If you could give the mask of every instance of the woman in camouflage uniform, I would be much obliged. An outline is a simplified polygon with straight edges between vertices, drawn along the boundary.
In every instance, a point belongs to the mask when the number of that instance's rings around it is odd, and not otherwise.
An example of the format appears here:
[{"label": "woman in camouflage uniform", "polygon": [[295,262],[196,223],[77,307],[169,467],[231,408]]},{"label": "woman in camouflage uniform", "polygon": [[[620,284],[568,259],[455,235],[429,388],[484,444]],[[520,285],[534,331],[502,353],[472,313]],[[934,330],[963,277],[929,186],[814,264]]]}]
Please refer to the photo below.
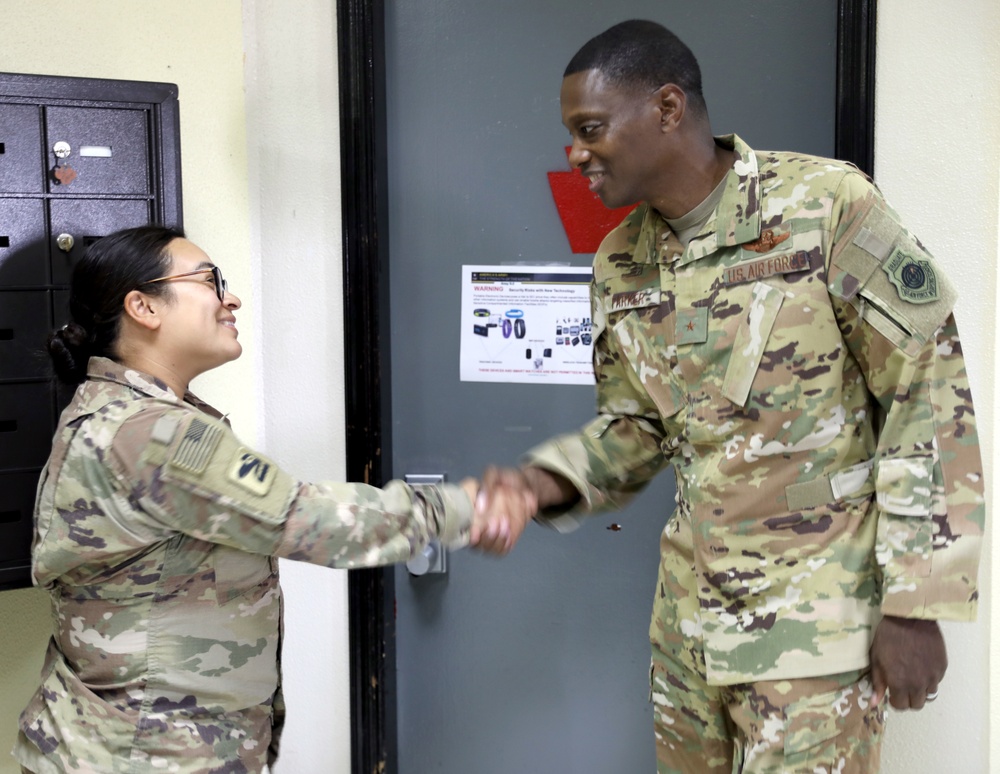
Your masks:
[{"label": "woman in camouflage uniform", "polygon": [[[281,600],[277,556],[345,569],[404,561],[435,538],[447,544],[471,542],[500,553],[506,550],[506,523],[474,516],[475,480],[417,490],[395,480],[382,489],[360,484],[301,482],[236,438],[224,416],[188,392],[191,379],[241,355],[235,315],[241,304],[208,256],[176,230],[150,226],[115,233],[94,243],[74,272],[71,299],[72,322],[52,334],[48,345],[58,377],[78,386],[58,425],[51,455],[39,485],[35,516],[33,581],[51,592],[54,629],[43,668],[42,684],[21,717],[15,757],[30,772],[257,772],[275,759],[283,714],[280,685]],[[512,494],[496,508],[522,520],[535,504]]]}]

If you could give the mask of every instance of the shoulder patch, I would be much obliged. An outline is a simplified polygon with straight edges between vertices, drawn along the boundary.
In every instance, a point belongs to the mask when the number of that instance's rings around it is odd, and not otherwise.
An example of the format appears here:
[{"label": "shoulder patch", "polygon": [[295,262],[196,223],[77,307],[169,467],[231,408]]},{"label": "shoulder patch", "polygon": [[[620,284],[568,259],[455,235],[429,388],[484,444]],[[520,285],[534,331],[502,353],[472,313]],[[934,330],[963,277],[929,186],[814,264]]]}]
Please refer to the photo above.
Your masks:
[{"label": "shoulder patch", "polygon": [[828,288],[833,295],[844,300],[851,300],[859,295],[862,310],[870,303],[878,312],[872,311],[870,322],[898,346],[903,346],[903,340],[875,323],[880,315],[921,343],[926,342],[946,319],[956,300],[955,289],[916,239],[904,229],[887,205],[870,194],[857,221],[841,238],[831,254]]},{"label": "shoulder patch", "polygon": [[937,275],[931,262],[909,254],[898,247],[882,267],[895,287],[900,298],[913,304],[924,304],[936,301],[939,297],[939,291]]},{"label": "shoulder patch", "polygon": [[[249,448],[239,441],[229,427],[210,417],[199,415],[181,422],[161,467],[163,480],[197,496],[215,503],[222,509],[234,511],[271,524],[281,523],[300,484],[273,461]],[[190,518],[203,519],[204,514],[196,509]]]},{"label": "shoulder patch", "polygon": [[216,425],[212,425],[195,416],[189,423],[180,442],[175,448],[168,463],[172,466],[196,474],[203,474],[222,436],[222,429]]},{"label": "shoulder patch", "polygon": [[229,468],[228,476],[229,480],[247,490],[253,494],[261,497],[267,494],[277,474],[277,468],[269,461],[240,446],[236,451]]}]

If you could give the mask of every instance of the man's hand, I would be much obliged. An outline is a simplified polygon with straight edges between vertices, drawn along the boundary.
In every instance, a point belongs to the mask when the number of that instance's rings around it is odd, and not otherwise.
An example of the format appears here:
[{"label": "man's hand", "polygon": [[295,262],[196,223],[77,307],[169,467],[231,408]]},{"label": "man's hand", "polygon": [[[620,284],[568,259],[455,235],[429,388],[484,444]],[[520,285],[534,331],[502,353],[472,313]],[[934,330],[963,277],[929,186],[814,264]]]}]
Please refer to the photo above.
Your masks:
[{"label": "man's hand", "polygon": [[491,554],[504,555],[513,548],[528,523],[538,511],[538,499],[522,472],[518,469],[491,467],[485,471],[480,489],[475,500],[475,516],[469,544]]},{"label": "man's hand", "polygon": [[886,616],[877,627],[870,651],[872,681],[875,691],[871,706],[876,706],[888,691],[890,705],[897,710],[921,709],[930,696],[933,701],[947,668],[947,655],[943,637],[937,621],[908,619]]}]

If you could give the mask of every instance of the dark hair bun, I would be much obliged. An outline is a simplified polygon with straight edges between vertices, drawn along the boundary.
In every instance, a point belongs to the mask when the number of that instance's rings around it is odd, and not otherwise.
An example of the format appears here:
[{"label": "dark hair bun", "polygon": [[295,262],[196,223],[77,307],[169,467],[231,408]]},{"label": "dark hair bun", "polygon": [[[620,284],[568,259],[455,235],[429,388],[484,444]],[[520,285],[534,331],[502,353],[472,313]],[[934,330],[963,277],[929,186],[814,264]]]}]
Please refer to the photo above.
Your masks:
[{"label": "dark hair bun", "polygon": [[91,355],[91,338],[85,329],[74,321],[49,334],[47,347],[57,377],[66,384],[77,385],[86,379],[88,361]]}]

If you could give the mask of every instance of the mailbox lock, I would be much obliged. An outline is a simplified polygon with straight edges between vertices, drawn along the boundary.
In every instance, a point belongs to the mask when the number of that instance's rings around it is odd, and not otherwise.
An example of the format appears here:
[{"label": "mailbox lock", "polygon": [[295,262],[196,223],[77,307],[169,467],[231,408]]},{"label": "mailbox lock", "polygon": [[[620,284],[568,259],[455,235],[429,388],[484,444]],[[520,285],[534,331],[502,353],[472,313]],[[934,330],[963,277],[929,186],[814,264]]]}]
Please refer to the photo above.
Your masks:
[{"label": "mailbox lock", "polygon": [[64,141],[59,141],[54,144],[53,151],[57,158],[63,159],[69,157],[71,153],[71,148],[70,144]]},{"label": "mailbox lock", "polygon": [[68,233],[62,233],[57,236],[56,241],[58,248],[64,252],[70,252],[74,245],[75,241],[73,236]]}]

